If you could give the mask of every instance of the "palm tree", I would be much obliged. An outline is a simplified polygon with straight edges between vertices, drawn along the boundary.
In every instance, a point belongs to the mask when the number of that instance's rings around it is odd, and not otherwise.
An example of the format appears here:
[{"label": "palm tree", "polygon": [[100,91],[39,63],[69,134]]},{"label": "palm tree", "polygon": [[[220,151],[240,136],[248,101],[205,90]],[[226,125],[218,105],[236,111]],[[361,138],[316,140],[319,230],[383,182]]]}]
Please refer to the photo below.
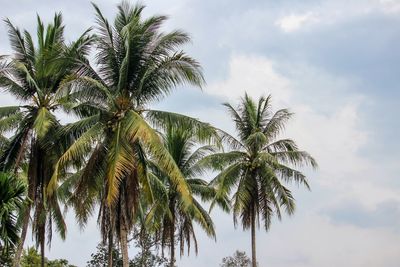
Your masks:
[{"label": "palm tree", "polygon": [[10,249],[13,249],[19,241],[19,228],[17,222],[17,216],[19,211],[23,208],[25,201],[26,189],[26,185],[19,179],[12,175],[6,173],[0,172],[0,254],[8,253]]},{"label": "palm tree", "polygon": [[65,106],[67,98],[64,91],[59,90],[60,83],[76,66],[76,59],[84,57],[87,53],[91,40],[86,31],[76,42],[69,45],[65,44],[63,33],[64,29],[61,14],[55,14],[53,23],[45,27],[41,19],[37,17],[37,45],[34,44],[32,36],[26,30],[22,32],[7,19],[6,22],[13,55],[9,56],[0,56],[0,87],[18,99],[23,104],[16,106],[0,107],[0,133],[15,132],[13,136],[2,145],[2,153],[0,157],[0,170],[18,172],[23,162],[28,164],[28,198],[33,201],[26,208],[22,219],[23,223],[20,242],[16,251],[15,265],[19,264],[21,254],[30,218],[30,213],[33,205],[34,213],[32,226],[36,240],[40,244],[42,256],[42,267],[44,263],[44,251],[46,224],[48,230],[48,243],[51,239],[51,227],[53,220],[61,237],[65,237],[65,224],[62,217],[56,194],[51,197],[46,196],[45,190],[53,172],[54,165],[62,150],[63,144],[54,138],[56,132],[60,125],[54,112]]},{"label": "palm tree", "polygon": [[[185,243],[187,244],[189,253],[190,245],[193,238],[196,255],[198,251],[198,247],[193,222],[197,222],[208,236],[215,238],[215,232],[213,223],[211,218],[207,211],[202,207],[200,202],[194,199],[189,209],[184,206],[180,195],[177,190],[176,186],[162,169],[159,169],[156,163],[151,163],[152,169],[151,177],[154,184],[153,188],[158,188],[157,199],[147,215],[147,224],[151,224],[155,228],[161,242],[162,250],[167,245],[170,250],[170,267],[175,266],[175,240],[176,236],[180,245],[180,254],[183,254]],[[182,174],[185,178],[191,193],[204,201],[215,199],[216,194],[215,189],[207,185],[209,183],[198,177],[205,174],[205,167],[199,164],[203,158],[216,150],[216,146],[206,145],[198,147],[198,144],[207,141],[207,136],[200,136],[190,128],[182,126],[167,125],[163,138],[165,146],[168,150]],[[218,203],[226,210],[229,210],[229,201],[226,195],[218,199]]]},{"label": "palm tree", "polygon": [[271,97],[262,97],[256,102],[246,94],[237,109],[233,108],[230,104],[224,104],[227,108],[234,121],[239,139],[228,135],[224,135],[232,150],[227,152],[219,153],[208,156],[202,162],[222,171],[212,180],[211,184],[217,187],[218,194],[229,194],[234,187],[236,191],[232,198],[234,224],[237,225],[239,217],[244,230],[251,229],[252,251],[252,267],[257,266],[256,255],[256,240],[255,231],[260,219],[264,222],[264,229],[269,230],[271,220],[274,215],[281,219],[282,207],[290,215],[295,211],[295,201],[290,190],[283,183],[295,182],[309,188],[305,175],[294,168],[304,165],[310,165],[315,168],[318,164],[307,152],[299,150],[295,142],[290,139],[277,139],[284,128],[285,124],[292,115],[287,109],[281,109],[274,113],[271,110]]},{"label": "palm tree", "polygon": [[84,224],[96,205],[100,204],[99,219],[103,240],[108,240],[110,249],[115,235],[121,246],[124,266],[128,266],[128,253],[127,236],[134,224],[139,199],[144,196],[152,200],[152,193],[148,177],[147,164],[147,157],[151,157],[169,176],[186,207],[191,204],[191,195],[183,175],[166,148],[157,132],[150,124],[161,125],[168,121],[189,123],[195,131],[203,131],[204,125],[190,118],[177,114],[147,109],[150,104],[165,97],[174,87],[185,84],[201,86],[203,82],[200,66],[196,61],[178,49],[190,40],[186,32],[174,31],[167,33],[160,32],[160,28],[165,20],[166,16],[153,16],[146,19],[142,18],[143,5],[131,6],[124,1],[118,7],[117,14],[112,27],[95,4],[98,35],[96,42],[97,51],[96,60],[98,72],[84,61],[79,71],[64,82],[63,87],[70,93],[70,100],[76,102],[70,109],[81,118],[78,122],[66,126],[62,134],[76,138],[76,142],[65,152],[56,165],[54,174],[48,188],[50,194],[57,188],[59,171],[65,170],[74,161],[85,161],[77,175],[72,199],[76,210],[78,221]]}]

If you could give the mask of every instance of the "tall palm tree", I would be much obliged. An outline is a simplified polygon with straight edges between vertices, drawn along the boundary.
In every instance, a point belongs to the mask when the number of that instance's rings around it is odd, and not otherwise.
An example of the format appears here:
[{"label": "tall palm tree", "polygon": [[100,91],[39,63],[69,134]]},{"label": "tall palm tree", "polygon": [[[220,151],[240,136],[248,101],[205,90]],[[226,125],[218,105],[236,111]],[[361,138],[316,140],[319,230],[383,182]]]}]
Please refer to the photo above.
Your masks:
[{"label": "tall palm tree", "polygon": [[211,184],[217,187],[218,194],[228,194],[234,189],[232,200],[234,224],[237,225],[239,218],[244,230],[251,229],[252,255],[252,267],[257,266],[256,255],[256,241],[255,230],[261,219],[264,223],[264,229],[269,230],[271,219],[275,215],[281,220],[282,208],[290,215],[295,211],[295,201],[290,190],[283,184],[293,182],[309,187],[305,175],[295,168],[304,165],[310,165],[315,168],[318,164],[307,152],[299,150],[295,142],[290,139],[278,139],[288,120],[293,115],[286,108],[273,113],[271,109],[271,97],[260,97],[257,103],[246,94],[236,109],[229,104],[225,104],[235,124],[238,135],[238,139],[232,136],[225,136],[231,148],[231,151],[210,155],[203,160],[203,164],[211,166],[222,171],[212,180]]},{"label": "tall palm tree", "polygon": [[[187,244],[189,253],[190,245],[193,238],[196,255],[198,248],[193,222],[197,222],[208,236],[215,238],[215,232],[213,223],[209,214],[202,206],[198,200],[194,199],[189,209],[184,206],[180,195],[177,190],[176,186],[162,169],[159,169],[156,163],[151,163],[152,169],[151,175],[154,188],[158,188],[159,192],[155,194],[157,197],[147,216],[147,224],[151,224],[155,228],[161,242],[162,250],[166,245],[170,250],[170,267],[175,266],[175,250],[176,236],[180,245],[180,254],[183,254],[185,243]],[[204,157],[216,151],[216,147],[209,145],[198,146],[200,143],[204,143],[206,136],[200,136],[190,128],[180,125],[179,127],[169,124],[166,128],[163,136],[164,144],[184,177],[192,194],[198,197],[203,201],[211,200],[215,199],[216,195],[215,189],[209,186],[207,181],[200,178],[205,174],[206,169],[199,164]],[[229,210],[229,200],[226,195],[218,199],[218,203],[226,210]]]},{"label": "tall palm tree", "polygon": [[5,20],[13,53],[11,56],[0,56],[0,87],[12,95],[22,103],[21,105],[4,107],[0,108],[0,134],[12,131],[16,133],[2,146],[2,153],[0,157],[0,168],[4,171],[11,171],[18,172],[22,163],[28,163],[28,196],[32,204],[27,206],[23,215],[23,224],[20,242],[16,251],[15,265],[19,264],[21,254],[30,218],[30,213],[33,205],[34,213],[32,226],[36,240],[40,245],[42,257],[42,267],[44,263],[44,257],[46,225],[48,230],[48,243],[51,239],[51,227],[53,220],[61,237],[65,237],[65,224],[62,217],[56,194],[47,198],[45,190],[53,172],[54,164],[62,151],[63,145],[60,141],[53,139],[60,124],[56,117],[55,112],[67,105],[65,91],[58,90],[60,83],[77,65],[75,60],[84,57],[87,53],[91,40],[86,31],[76,42],[67,45],[64,40],[64,28],[61,14],[55,14],[53,22],[45,28],[41,19],[37,16],[37,45],[34,44],[32,36],[26,30],[22,32],[9,21]]},{"label": "tall palm tree", "polygon": [[171,120],[176,122],[185,121],[193,126],[194,131],[203,131],[203,125],[190,118],[177,114],[147,109],[150,104],[165,97],[175,87],[185,84],[200,86],[204,83],[199,63],[178,49],[190,40],[186,33],[179,31],[164,33],[159,29],[167,18],[163,16],[154,16],[144,19],[141,14],[145,6],[139,5],[132,6],[123,1],[118,7],[118,12],[112,26],[95,4],[98,35],[96,42],[96,61],[98,72],[84,61],[79,71],[64,82],[63,87],[70,93],[70,100],[76,102],[70,109],[82,119],[65,127],[63,135],[71,135],[78,140],[65,152],[58,162],[48,190],[50,194],[57,188],[59,171],[65,170],[72,161],[84,160],[83,168],[78,172],[73,195],[78,218],[81,223],[85,223],[96,203],[100,204],[99,221],[101,225],[103,240],[108,240],[110,246],[115,235],[121,246],[124,266],[128,266],[128,254],[127,235],[134,224],[138,201],[141,196],[152,197],[147,168],[147,157],[151,157],[169,176],[187,207],[191,202],[191,195],[183,175],[165,147],[159,135],[150,124],[159,125]]},{"label": "tall palm tree", "polygon": [[26,190],[26,185],[22,181],[18,179],[14,176],[7,173],[0,172],[0,254],[8,253],[10,249],[15,247],[19,240],[19,228],[17,222],[17,217],[18,213],[23,207],[25,202]]}]

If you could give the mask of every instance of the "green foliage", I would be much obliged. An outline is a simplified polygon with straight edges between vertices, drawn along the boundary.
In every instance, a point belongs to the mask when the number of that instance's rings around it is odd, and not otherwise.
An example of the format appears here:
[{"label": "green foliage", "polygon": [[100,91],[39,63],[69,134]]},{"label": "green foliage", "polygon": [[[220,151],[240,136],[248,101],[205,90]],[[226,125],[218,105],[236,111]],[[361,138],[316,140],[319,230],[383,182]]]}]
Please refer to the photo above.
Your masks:
[{"label": "green foliage", "polygon": [[[104,244],[100,244],[95,248],[97,249],[96,253],[92,253],[91,255],[91,259],[87,262],[87,267],[103,267],[108,266],[108,258],[109,258],[107,246],[103,245]],[[113,247],[112,254],[113,252],[112,257],[113,261],[112,266],[117,267],[121,267],[122,265],[122,259],[118,250],[114,248]]]},{"label": "green foliage", "polygon": [[40,266],[41,262],[41,257],[40,255],[34,247],[28,247],[27,249],[23,251],[23,254],[21,260],[21,267]]},{"label": "green foliage", "polygon": [[19,225],[17,224],[17,220],[18,214],[23,208],[26,195],[26,185],[18,178],[10,174],[6,173],[0,172],[0,254],[4,255],[9,253],[10,249],[14,248],[19,240]]},{"label": "green foliage", "polygon": [[222,267],[250,267],[251,265],[251,259],[247,256],[245,252],[239,251],[237,250],[233,255],[233,256],[224,257],[222,260],[222,263],[219,265]]},{"label": "green foliage", "polygon": [[15,255],[13,250],[9,250],[8,253],[0,253],[0,266],[5,267],[12,267],[14,256]]},{"label": "green foliage", "polygon": [[77,266],[69,264],[68,260],[64,259],[57,259],[55,260],[48,260],[47,263],[47,267],[77,267]]},{"label": "green foliage", "polygon": [[[138,249],[138,253],[136,254],[134,258],[129,261],[129,267],[144,267],[146,266],[159,267],[166,263],[166,259],[154,253],[154,248],[156,244],[153,236],[144,233],[136,230],[133,236],[134,246]],[[108,266],[108,247],[100,243],[96,248],[97,249],[96,253],[91,253],[91,259],[87,263],[86,267],[104,267]],[[113,248],[112,252],[113,266],[116,267],[122,267],[122,260],[121,255],[118,249]]]},{"label": "green foliage", "polygon": [[[27,267],[40,266],[41,262],[41,257],[40,255],[34,247],[28,247],[23,253],[21,260],[21,267]],[[76,267],[76,266],[69,264],[68,260],[62,259],[50,260],[46,258],[45,259],[45,267]]]},{"label": "green foliage", "polygon": [[153,235],[147,232],[139,229],[141,227],[137,227],[134,232],[133,235],[134,246],[138,249],[138,253],[135,256],[132,261],[133,267],[143,267],[145,266],[160,267],[167,263],[167,259],[164,257],[159,255],[155,250],[159,245],[157,238]]}]

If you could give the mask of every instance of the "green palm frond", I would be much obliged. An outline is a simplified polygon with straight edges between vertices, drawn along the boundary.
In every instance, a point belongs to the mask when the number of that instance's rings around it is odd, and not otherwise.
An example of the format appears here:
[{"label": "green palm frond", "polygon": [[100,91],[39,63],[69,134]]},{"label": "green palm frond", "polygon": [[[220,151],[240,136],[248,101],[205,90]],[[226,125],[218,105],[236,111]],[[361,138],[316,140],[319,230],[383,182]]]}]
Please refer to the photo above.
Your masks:
[{"label": "green palm frond", "polygon": [[58,186],[58,178],[60,174],[61,169],[66,168],[67,164],[74,160],[80,160],[92,150],[92,145],[96,138],[101,133],[102,127],[100,123],[96,123],[79,137],[64,153],[57,162],[54,167],[54,172],[48,184],[47,189],[48,194],[52,195]]},{"label": "green palm frond", "polygon": [[268,140],[272,140],[278,136],[284,128],[288,120],[292,117],[293,113],[289,112],[289,110],[287,109],[282,109],[280,110],[279,110],[270,118],[265,126],[264,130],[264,134],[267,136]]},{"label": "green palm frond", "polygon": [[240,162],[233,164],[224,170],[215,177],[210,183],[210,184],[218,186],[217,191],[218,189],[218,194],[225,193],[229,193],[232,187],[236,185],[239,179],[244,167],[244,164]]},{"label": "green palm frond", "polygon": [[23,62],[29,64],[33,64],[30,60],[32,55],[29,55],[25,46],[25,41],[23,35],[18,28],[13,25],[9,19],[4,20],[8,29],[8,34],[11,46],[15,54],[15,57],[19,60]]},{"label": "green palm frond", "polygon": [[228,151],[230,152],[225,152],[215,153],[208,155],[196,163],[196,167],[198,168],[207,169],[221,170],[228,166],[241,161],[246,161],[249,155],[244,152],[240,151]]},{"label": "green palm frond", "polygon": [[195,211],[194,220],[198,222],[207,235],[211,237],[216,238],[216,232],[215,234],[214,224],[209,214],[201,205],[197,200],[194,200],[193,202],[195,209]]},{"label": "green palm frond", "polygon": [[55,117],[50,111],[43,107],[39,109],[38,108],[37,114],[35,120],[33,124],[33,128],[35,131],[39,139],[43,138],[48,132],[51,127],[57,124],[56,118]]},{"label": "green palm frond", "polygon": [[15,114],[20,112],[21,108],[18,106],[2,106],[4,107],[0,107],[0,118],[7,117]]},{"label": "green palm frond", "polygon": [[14,176],[6,173],[1,172],[0,175],[0,244],[1,249],[0,254],[8,253],[10,249],[14,248],[19,240],[19,227],[17,223],[17,216],[19,211],[23,208],[24,204],[24,200],[26,193],[26,185],[20,180]]},{"label": "green palm frond", "polygon": [[0,133],[10,132],[18,127],[23,118],[23,113],[19,112],[17,113],[11,114],[4,118],[0,119]]},{"label": "green palm frond", "polygon": [[222,141],[220,135],[220,130],[212,126],[208,123],[201,122],[197,119],[191,117],[176,113],[156,110],[150,110],[146,112],[146,119],[152,123],[156,128],[165,129],[168,127],[172,127],[176,129],[190,129],[191,135],[196,138],[196,141],[203,143],[207,143],[216,145],[221,147]]},{"label": "green palm frond", "polygon": [[108,156],[107,185],[108,192],[107,193],[107,201],[110,206],[115,202],[118,196],[120,182],[130,173],[130,170],[134,168],[132,160],[132,152],[129,145],[123,137],[123,130],[120,122],[116,127],[115,134],[109,149]]},{"label": "green palm frond", "polygon": [[133,112],[128,112],[125,118],[127,119],[128,124],[126,128],[127,129],[127,133],[131,139],[131,142],[137,140],[144,144],[149,151],[152,157],[156,160],[158,164],[165,172],[169,173],[169,177],[172,183],[176,186],[178,191],[181,195],[185,203],[190,204],[191,198],[185,180],[175,162],[171,157],[169,153],[165,148],[160,138],[157,134],[154,129],[149,126],[137,113]]},{"label": "green palm frond", "polygon": [[0,164],[2,171],[16,170],[21,162],[22,158],[25,154],[29,137],[30,131],[30,125],[28,124],[21,123],[20,127],[18,128],[16,133],[11,137],[7,145],[3,149],[2,154],[0,158]]}]

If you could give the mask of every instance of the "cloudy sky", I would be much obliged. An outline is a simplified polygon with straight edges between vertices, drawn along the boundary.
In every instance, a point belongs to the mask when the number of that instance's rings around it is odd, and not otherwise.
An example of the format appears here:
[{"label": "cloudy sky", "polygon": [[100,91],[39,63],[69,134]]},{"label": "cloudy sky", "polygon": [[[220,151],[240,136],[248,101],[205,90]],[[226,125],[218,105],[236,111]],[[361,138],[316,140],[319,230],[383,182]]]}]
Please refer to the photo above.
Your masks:
[{"label": "cloudy sky", "polygon": [[[300,1],[286,0],[272,1],[206,0],[143,1],[147,5],[146,14],[166,14],[171,16],[164,30],[179,28],[191,33],[193,42],[185,49],[202,64],[207,82],[203,90],[183,87],[157,106],[166,110],[181,112],[202,119],[234,134],[234,128],[221,103],[228,101],[235,104],[246,90],[253,97],[272,94],[275,109],[288,107],[296,114],[284,135],[298,141],[299,145],[316,157],[320,166],[316,172],[305,170],[309,177],[312,192],[294,188],[298,211],[292,216],[274,222],[269,232],[259,231],[257,235],[259,266],[282,267],[379,266],[392,267],[399,266],[400,258],[400,151],[400,146],[397,138],[400,134],[399,114],[400,110],[400,0],[308,0]],[[1,0],[0,18],[8,17],[19,27],[34,31],[37,12],[48,22],[56,11],[63,11],[68,39],[72,40],[94,23],[93,9],[88,1]],[[199,232],[199,255],[183,256],[178,266],[218,266],[224,256],[230,255],[237,249],[250,253],[250,233],[233,228],[231,216],[214,209],[212,214],[217,228],[217,243],[207,238]],[[69,232],[65,243],[55,237],[48,258],[62,257],[79,266],[84,266],[99,241],[99,231],[94,220],[82,233],[74,224],[73,215],[68,214]],[[95,1],[109,18],[113,18],[117,1]],[[0,54],[10,53],[5,26],[0,27]],[[10,105],[13,100],[6,95],[0,98],[0,105]]]}]

